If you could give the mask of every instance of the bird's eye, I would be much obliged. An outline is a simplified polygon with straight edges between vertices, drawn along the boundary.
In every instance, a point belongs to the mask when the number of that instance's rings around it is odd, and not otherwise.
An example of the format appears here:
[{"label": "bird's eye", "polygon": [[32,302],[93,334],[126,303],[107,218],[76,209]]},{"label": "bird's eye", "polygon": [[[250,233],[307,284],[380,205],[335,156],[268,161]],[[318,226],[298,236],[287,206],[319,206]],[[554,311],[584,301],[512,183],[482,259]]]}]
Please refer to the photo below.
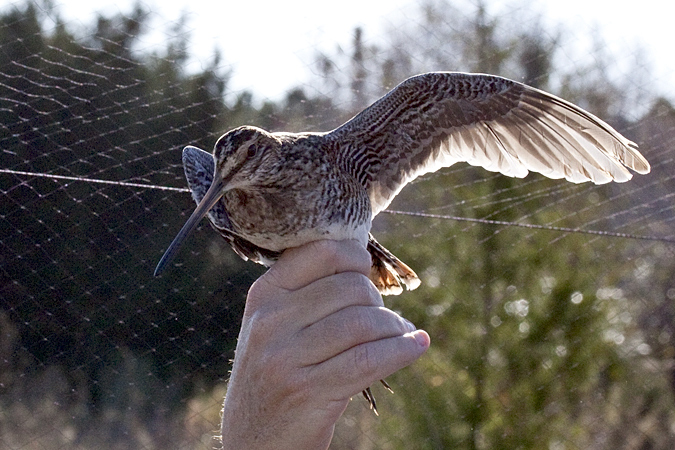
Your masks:
[{"label": "bird's eye", "polygon": [[259,147],[255,145],[252,145],[248,147],[247,153],[247,157],[250,158],[254,157],[258,152],[259,148]]}]

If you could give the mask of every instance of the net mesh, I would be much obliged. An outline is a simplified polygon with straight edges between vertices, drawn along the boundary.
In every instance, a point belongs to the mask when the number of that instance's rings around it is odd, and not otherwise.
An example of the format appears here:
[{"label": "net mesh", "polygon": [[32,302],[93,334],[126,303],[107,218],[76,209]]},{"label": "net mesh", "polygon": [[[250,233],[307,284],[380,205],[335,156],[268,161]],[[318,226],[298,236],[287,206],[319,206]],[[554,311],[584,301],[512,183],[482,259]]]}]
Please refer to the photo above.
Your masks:
[{"label": "net mesh", "polygon": [[331,448],[428,448],[669,449],[675,447],[675,161],[675,111],[670,102],[674,92],[656,88],[638,51],[613,54],[597,40],[585,54],[574,50],[581,36],[558,25],[554,34],[527,6],[503,8],[497,14],[485,6],[426,0],[405,9],[409,20],[386,18],[392,25],[374,40],[360,27],[336,50],[318,49],[306,63],[308,81],[293,87],[280,99],[258,99],[253,92],[230,89],[233,68],[217,53],[188,71],[189,47],[179,22],[167,24],[164,45],[148,52],[138,45],[155,13],[140,6],[118,15],[100,17],[88,30],[60,19],[58,8],[46,3],[13,3],[0,10],[0,404],[0,449],[110,448],[213,448],[229,369],[248,287],[264,270],[242,260],[204,223],[163,276],[152,278],[154,265],[195,206],[186,189],[179,151],[188,144],[210,149],[222,132],[244,123],[276,131],[328,130],[347,119],[406,77],[427,70],[457,70],[496,73],[550,90],[598,114],[635,142],[652,166],[652,172],[620,185],[574,185],[537,176],[516,181],[461,164],[414,181],[375,222],[373,230],[378,239],[420,274],[423,287],[386,302],[431,334],[433,345],[427,356],[389,379],[397,395],[375,389],[382,416],[376,419],[363,402],[354,400],[338,424]]}]

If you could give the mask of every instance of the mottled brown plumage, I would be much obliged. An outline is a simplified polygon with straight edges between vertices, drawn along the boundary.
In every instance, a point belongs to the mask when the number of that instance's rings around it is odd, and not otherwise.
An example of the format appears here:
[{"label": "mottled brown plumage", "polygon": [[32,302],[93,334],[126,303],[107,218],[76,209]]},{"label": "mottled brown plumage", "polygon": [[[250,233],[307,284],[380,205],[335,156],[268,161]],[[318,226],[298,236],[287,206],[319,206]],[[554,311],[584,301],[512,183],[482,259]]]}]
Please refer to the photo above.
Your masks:
[{"label": "mottled brown plumage", "polygon": [[[237,128],[222,136],[216,144],[212,164],[193,147],[185,148],[184,161],[189,185],[199,206],[167,251],[155,273],[160,272],[175,254],[181,242],[207,212],[216,205],[222,211],[217,218],[209,214],[212,223],[243,258],[270,265],[284,249],[320,239],[356,239],[367,245],[373,258],[372,280],[383,294],[399,294],[403,284],[412,290],[420,284],[413,271],[380,245],[369,233],[372,218],[385,208],[406,184],[420,175],[463,161],[514,177],[524,177],[530,171],[575,182],[591,181],[599,183],[628,181],[632,176],[626,167],[641,173],[650,172],[649,164],[637,150],[637,146],[597,117],[562,99],[511,80],[489,75],[442,72],[420,75],[406,80],[385,96],[342,126],[328,133],[272,133],[250,126]],[[196,170],[196,157],[202,167]]]},{"label": "mottled brown plumage", "polygon": [[[414,290],[420,283],[416,274],[376,241],[369,232],[372,218],[385,208],[408,182],[425,173],[463,161],[514,177],[524,177],[531,170],[552,178],[563,178],[576,183],[590,181],[600,184],[611,181],[624,182],[632,177],[627,167],[639,173],[649,173],[649,164],[637,150],[637,146],[597,117],[562,99],[514,81],[494,76],[445,72],[420,75],[406,80],[385,96],[342,126],[327,133],[272,133],[250,126],[240,127],[225,134],[217,142],[212,156],[194,147],[186,147],[183,154],[184,167],[192,195],[198,206],[165,253],[155,272],[159,273],[175,255],[181,243],[205,215],[241,257],[270,266],[285,249],[321,239],[355,239],[367,246],[373,261],[370,279],[383,294],[400,294],[403,285]],[[368,388],[363,394],[376,412],[376,405]]]}]

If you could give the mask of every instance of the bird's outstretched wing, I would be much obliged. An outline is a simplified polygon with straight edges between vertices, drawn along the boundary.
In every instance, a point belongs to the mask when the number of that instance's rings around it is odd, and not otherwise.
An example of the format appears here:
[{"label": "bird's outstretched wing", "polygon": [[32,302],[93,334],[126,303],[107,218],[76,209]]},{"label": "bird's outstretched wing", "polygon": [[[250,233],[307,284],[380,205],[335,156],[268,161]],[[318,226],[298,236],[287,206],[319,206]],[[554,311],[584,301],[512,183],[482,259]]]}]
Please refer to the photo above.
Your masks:
[{"label": "bird's outstretched wing", "polygon": [[640,173],[650,172],[649,162],[637,151],[637,145],[624,137],[605,122],[575,105],[545,92],[514,81],[496,76],[447,72],[422,74],[408,79],[348,122],[324,136],[339,150],[344,164],[352,164],[352,171],[368,190],[374,215],[384,209],[406,183],[421,175],[462,161],[510,176],[525,177],[531,170],[552,178],[563,178],[576,183],[590,181],[599,184],[611,181],[624,182],[633,177],[626,167]]}]

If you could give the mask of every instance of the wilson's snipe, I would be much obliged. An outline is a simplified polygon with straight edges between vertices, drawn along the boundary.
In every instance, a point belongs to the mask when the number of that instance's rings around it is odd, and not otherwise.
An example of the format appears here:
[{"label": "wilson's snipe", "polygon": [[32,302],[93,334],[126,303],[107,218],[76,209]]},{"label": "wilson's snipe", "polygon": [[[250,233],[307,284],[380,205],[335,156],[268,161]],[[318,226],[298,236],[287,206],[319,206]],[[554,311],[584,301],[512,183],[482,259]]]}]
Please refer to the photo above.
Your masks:
[{"label": "wilson's snipe", "polygon": [[[420,175],[463,161],[514,177],[524,177],[531,170],[552,178],[563,178],[576,183],[590,181],[600,184],[611,181],[624,182],[633,177],[626,167],[640,173],[649,173],[650,166],[634,144],[600,119],[567,101],[517,82],[495,76],[446,72],[424,74],[410,78],[339,128],[325,133],[271,133],[248,125],[225,133],[217,142],[212,156],[194,147],[185,147],[183,161],[192,195],[198,206],[171,244],[156,268],[155,274],[160,273],[177,253],[179,246],[205,215],[241,257],[270,266],[284,249],[320,239],[356,239],[366,245],[372,256],[371,280],[383,294],[400,294],[403,285],[412,290],[421,283],[416,274],[376,241],[369,232],[372,218],[385,208],[406,184]],[[366,395],[374,406],[370,391]]]},{"label": "wilson's snipe", "polygon": [[611,181],[624,182],[632,177],[627,167],[639,173],[649,173],[650,166],[634,144],[597,117],[558,97],[505,78],[486,75],[442,72],[419,75],[407,80],[342,126],[328,133],[271,133],[255,127],[245,126],[229,131],[217,141],[212,158],[195,147],[185,147],[183,161],[190,189],[198,206],[169,247],[156,268],[155,275],[159,274],[177,253],[179,246],[205,215],[241,257],[270,266],[284,249],[320,239],[357,239],[367,246],[373,258],[371,279],[383,294],[400,294],[403,284],[412,290],[420,284],[416,274],[376,241],[369,233],[372,218],[385,208],[406,184],[420,175],[463,161],[514,177],[523,177],[531,170],[552,178],[564,178],[575,183],[590,181],[600,184]]}]

